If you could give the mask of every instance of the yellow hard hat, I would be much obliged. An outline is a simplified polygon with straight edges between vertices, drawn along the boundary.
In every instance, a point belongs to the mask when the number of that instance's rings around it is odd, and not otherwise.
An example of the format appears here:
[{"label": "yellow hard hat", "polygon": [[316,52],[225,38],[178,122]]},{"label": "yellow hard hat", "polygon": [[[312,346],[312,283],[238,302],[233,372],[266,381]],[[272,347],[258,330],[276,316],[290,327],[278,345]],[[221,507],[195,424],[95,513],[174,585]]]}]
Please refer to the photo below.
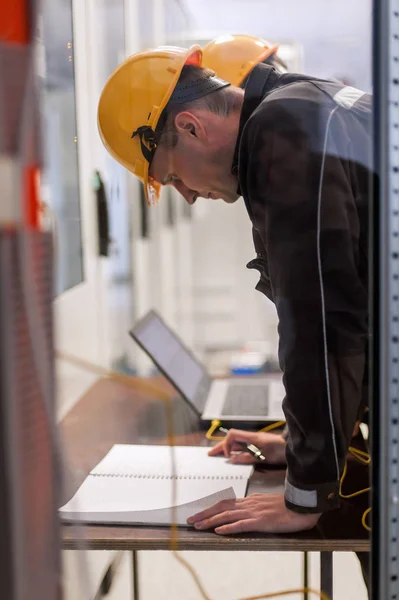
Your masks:
[{"label": "yellow hard hat", "polygon": [[218,76],[236,86],[240,86],[243,81],[253,68],[257,64],[264,61],[278,50],[278,45],[272,45],[260,38],[254,37],[247,35],[224,35],[208,43],[203,49],[203,66],[210,69],[214,70]]},{"label": "yellow hard hat", "polygon": [[98,127],[102,141],[109,152],[116,160],[133,173],[143,182],[147,202],[152,205],[157,204],[161,186],[153,181],[148,174],[149,166],[157,144],[155,133],[161,114],[171,97],[174,91],[184,65],[191,64],[202,66],[202,51],[200,46],[194,45],[187,49],[172,47],[163,47],[138,53],[130,57],[121,64],[109,78],[101,94],[98,109]]}]

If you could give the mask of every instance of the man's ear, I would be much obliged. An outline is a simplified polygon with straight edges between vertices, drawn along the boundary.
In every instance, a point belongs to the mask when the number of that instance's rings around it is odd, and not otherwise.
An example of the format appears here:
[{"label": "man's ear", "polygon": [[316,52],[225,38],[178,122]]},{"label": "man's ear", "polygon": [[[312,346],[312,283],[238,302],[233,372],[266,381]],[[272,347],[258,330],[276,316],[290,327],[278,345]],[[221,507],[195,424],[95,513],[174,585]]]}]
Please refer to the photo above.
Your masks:
[{"label": "man's ear", "polygon": [[206,136],[205,128],[199,119],[193,114],[187,111],[183,111],[185,112],[178,113],[175,118],[175,126],[180,135],[185,135],[194,136],[200,140],[204,139]]}]

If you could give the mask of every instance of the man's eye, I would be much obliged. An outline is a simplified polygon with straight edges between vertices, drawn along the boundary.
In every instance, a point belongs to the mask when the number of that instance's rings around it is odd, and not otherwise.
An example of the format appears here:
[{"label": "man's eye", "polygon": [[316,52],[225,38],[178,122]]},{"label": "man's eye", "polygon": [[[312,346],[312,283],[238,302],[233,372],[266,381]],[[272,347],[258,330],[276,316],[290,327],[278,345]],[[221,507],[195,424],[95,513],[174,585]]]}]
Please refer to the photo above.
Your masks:
[{"label": "man's eye", "polygon": [[178,180],[179,182],[179,178],[178,177],[174,175],[170,175],[168,178],[167,182],[168,184],[177,182]]}]

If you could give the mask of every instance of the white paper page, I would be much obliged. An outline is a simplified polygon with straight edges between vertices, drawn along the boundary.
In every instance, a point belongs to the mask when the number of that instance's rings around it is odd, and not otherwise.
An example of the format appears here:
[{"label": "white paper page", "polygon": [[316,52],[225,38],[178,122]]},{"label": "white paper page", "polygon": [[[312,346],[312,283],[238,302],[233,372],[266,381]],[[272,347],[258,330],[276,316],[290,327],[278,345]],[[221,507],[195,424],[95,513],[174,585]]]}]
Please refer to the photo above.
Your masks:
[{"label": "white paper page", "polygon": [[[111,523],[134,524],[169,525],[173,522],[178,525],[187,525],[187,518],[207,508],[224,499],[232,499],[236,497],[233,487],[212,486],[213,492],[203,496],[199,496],[199,485],[194,495],[194,490],[183,489],[182,485],[175,496],[176,503],[172,509],[172,500],[171,485],[167,486],[167,480],[162,481],[164,496],[168,501],[153,496],[153,501],[148,503],[148,497],[144,498],[144,489],[140,489],[140,494],[135,497],[134,501],[115,493],[112,502],[109,501],[109,492],[99,486],[99,481],[105,481],[105,478],[93,478],[89,477],[71,501],[60,509],[60,515],[63,521],[80,521],[88,523]],[[201,488],[202,495],[210,490],[210,485]],[[146,486],[147,493],[152,491]],[[104,500],[104,496],[108,496],[108,501]],[[151,479],[149,483],[155,484]],[[215,487],[221,488],[215,491]],[[115,488],[115,492],[121,491]]]},{"label": "white paper page", "polygon": [[[198,480],[184,481],[165,479],[161,480],[153,479],[119,478],[110,478],[89,476],[82,485],[74,496],[65,506],[61,508],[61,512],[95,512],[102,513],[108,511],[119,511],[126,512],[158,509],[183,504],[225,489],[229,487],[224,480]],[[245,493],[246,482],[242,480],[234,480],[232,484],[236,497],[244,497]],[[175,493],[175,501],[172,505],[174,491]]]},{"label": "white paper page", "polygon": [[92,470],[92,474],[112,475],[138,475],[150,477],[162,476],[168,476],[172,474],[172,451],[174,459],[175,472],[179,477],[222,478],[235,480],[240,478],[249,479],[253,471],[253,465],[237,465],[230,463],[225,457],[208,457],[208,447],[188,446],[175,446],[172,450],[170,446],[122,445],[115,445],[98,465]]},{"label": "white paper page", "polygon": [[134,513],[114,514],[106,513],[104,522],[109,523],[123,523],[140,524],[163,525],[169,525],[173,524],[181,526],[187,526],[187,519],[195,514],[204,510],[223,500],[235,498],[234,489],[230,487],[194,501],[174,508],[168,508],[156,510],[140,511]]}]

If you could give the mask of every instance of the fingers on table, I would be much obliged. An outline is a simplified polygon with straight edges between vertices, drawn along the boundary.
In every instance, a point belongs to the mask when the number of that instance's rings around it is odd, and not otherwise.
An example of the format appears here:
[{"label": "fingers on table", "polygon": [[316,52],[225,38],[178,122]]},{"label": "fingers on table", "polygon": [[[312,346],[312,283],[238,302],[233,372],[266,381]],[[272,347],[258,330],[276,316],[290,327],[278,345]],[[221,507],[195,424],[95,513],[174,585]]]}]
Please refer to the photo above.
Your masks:
[{"label": "fingers on table", "polygon": [[195,523],[195,529],[209,529],[214,528],[246,519],[250,518],[250,513],[246,510],[228,510],[207,518]]},{"label": "fingers on table", "polygon": [[215,533],[222,535],[230,535],[239,533],[259,531],[259,520],[255,518],[250,518],[241,520],[232,523],[223,525],[215,528]]},{"label": "fingers on table", "polygon": [[190,517],[187,521],[190,524],[198,523],[198,522],[211,517],[215,515],[229,510],[233,510],[239,502],[237,499],[231,499],[227,500],[223,500],[217,503],[209,508],[194,515]]}]

